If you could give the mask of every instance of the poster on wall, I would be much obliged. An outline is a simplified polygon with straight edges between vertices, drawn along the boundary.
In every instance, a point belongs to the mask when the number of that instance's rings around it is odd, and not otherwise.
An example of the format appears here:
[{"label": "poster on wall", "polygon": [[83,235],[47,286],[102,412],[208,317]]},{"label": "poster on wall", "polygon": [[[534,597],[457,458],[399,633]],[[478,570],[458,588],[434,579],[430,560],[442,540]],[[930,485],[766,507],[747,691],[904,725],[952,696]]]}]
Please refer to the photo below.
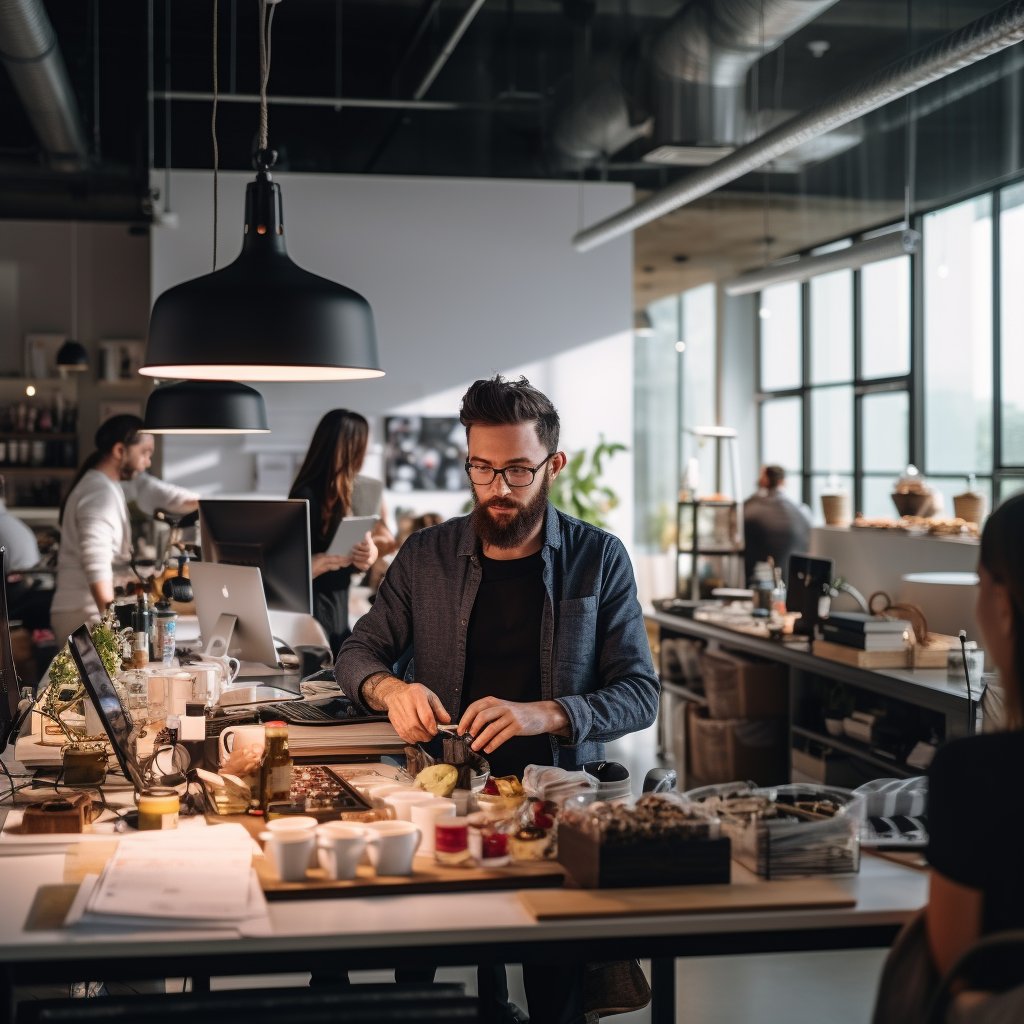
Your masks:
[{"label": "poster on wall", "polygon": [[145,358],[145,343],[140,340],[121,339],[100,341],[98,346],[99,356],[97,371],[98,380],[109,383],[124,381],[139,383],[139,369]]},{"label": "poster on wall", "polygon": [[464,469],[466,457],[465,430],[457,417],[394,416],[385,418],[385,462],[386,482],[389,490],[400,492],[423,491],[460,491],[468,489],[468,481]]}]

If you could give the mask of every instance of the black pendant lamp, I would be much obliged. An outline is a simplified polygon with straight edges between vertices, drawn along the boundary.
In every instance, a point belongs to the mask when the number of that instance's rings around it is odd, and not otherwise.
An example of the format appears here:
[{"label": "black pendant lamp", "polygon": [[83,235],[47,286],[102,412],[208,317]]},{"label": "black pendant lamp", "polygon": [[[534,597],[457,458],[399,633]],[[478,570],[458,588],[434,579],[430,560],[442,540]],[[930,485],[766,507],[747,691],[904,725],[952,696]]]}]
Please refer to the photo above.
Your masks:
[{"label": "black pendant lamp", "polygon": [[269,433],[263,396],[255,389],[236,382],[206,381],[180,381],[158,386],[152,391],[147,400],[142,431],[150,433],[162,434],[193,435],[197,434],[220,435]]},{"label": "black pendant lamp", "polygon": [[89,363],[88,354],[82,343],[69,338],[61,345],[56,355],[56,365],[59,373],[63,374],[87,371]]},{"label": "black pendant lamp", "polygon": [[266,86],[269,76],[270,30],[275,4],[261,0],[261,75],[259,148],[255,158],[256,179],[247,186],[242,254],[228,266],[169,289],[158,298],[152,310],[145,363],[139,371],[145,375],[166,378],[262,381],[354,380],[384,376],[379,364],[372,310],[367,300],[351,289],[299,268],[286,252],[280,186],[271,180],[270,170],[277,155],[268,147]]}]

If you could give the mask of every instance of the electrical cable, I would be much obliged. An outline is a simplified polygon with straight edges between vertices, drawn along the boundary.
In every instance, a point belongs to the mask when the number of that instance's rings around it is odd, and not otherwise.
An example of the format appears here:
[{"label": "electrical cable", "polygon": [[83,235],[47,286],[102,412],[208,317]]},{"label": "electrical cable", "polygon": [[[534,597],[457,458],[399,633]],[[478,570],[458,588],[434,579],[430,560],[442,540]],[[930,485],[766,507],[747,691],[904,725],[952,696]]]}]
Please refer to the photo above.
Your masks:
[{"label": "electrical cable", "polygon": [[218,18],[219,0],[213,0],[212,49],[212,84],[213,94],[211,118],[211,127],[213,162],[213,238],[212,269],[216,272],[217,266],[218,219],[218,186],[219,152],[217,134],[218,86]]}]

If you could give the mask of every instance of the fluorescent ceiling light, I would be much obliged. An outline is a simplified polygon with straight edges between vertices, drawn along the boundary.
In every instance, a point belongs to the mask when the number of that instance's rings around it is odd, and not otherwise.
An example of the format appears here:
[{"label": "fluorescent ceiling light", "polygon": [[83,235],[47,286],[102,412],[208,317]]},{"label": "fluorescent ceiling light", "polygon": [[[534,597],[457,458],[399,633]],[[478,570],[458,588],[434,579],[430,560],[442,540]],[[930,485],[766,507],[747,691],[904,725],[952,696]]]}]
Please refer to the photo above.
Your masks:
[{"label": "fluorescent ceiling light", "polygon": [[855,243],[844,248],[810,256],[793,258],[742,275],[725,284],[726,295],[737,296],[758,292],[775,285],[804,281],[815,276],[839,270],[857,269],[870,263],[917,253],[920,242],[920,233],[909,229],[900,229]]}]

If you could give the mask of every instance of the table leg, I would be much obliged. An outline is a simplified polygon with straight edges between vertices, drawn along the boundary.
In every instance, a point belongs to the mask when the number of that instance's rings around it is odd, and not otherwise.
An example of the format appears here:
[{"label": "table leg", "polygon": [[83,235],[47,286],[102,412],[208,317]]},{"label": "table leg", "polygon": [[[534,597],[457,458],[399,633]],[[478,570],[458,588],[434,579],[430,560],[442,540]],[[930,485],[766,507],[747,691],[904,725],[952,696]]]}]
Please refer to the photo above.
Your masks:
[{"label": "table leg", "polygon": [[651,1012],[651,1024],[675,1024],[675,959],[671,957],[658,957],[651,960],[651,987],[652,991]]}]

